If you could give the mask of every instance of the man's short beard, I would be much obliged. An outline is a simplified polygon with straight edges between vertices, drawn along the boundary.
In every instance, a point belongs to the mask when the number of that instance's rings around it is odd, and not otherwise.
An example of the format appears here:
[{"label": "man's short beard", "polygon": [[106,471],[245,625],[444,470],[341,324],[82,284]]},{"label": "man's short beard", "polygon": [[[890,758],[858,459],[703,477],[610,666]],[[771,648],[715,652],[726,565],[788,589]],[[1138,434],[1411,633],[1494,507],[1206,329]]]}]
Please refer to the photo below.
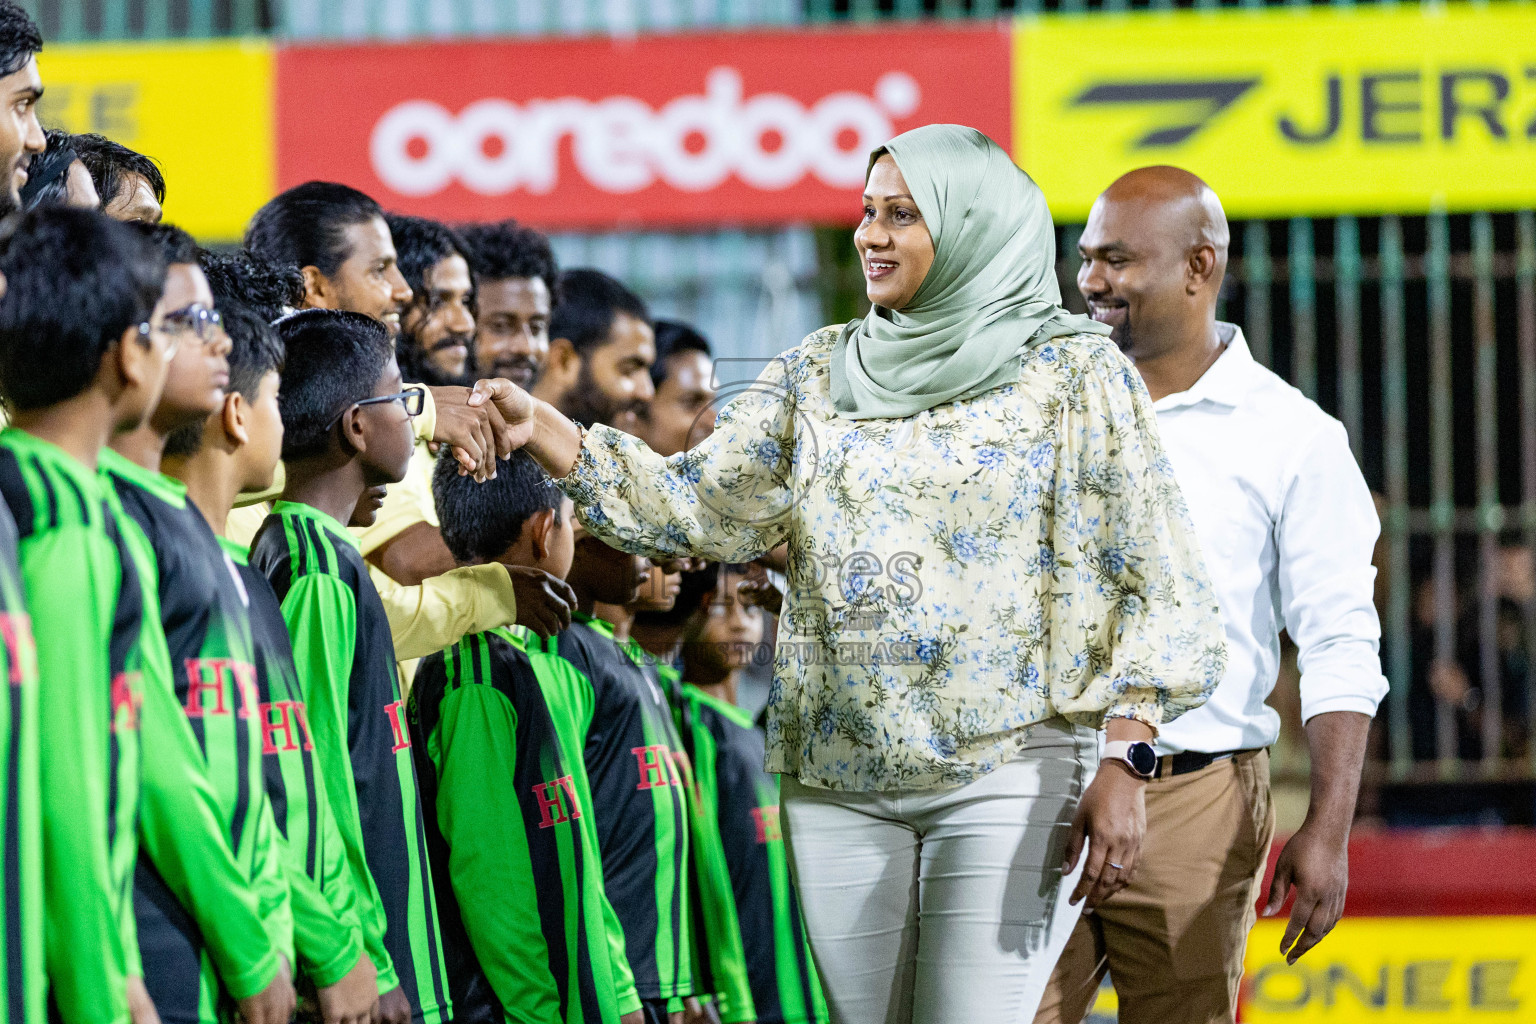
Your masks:
[{"label": "man's short beard", "polygon": [[590,360],[583,360],[577,381],[573,387],[562,396],[559,405],[562,412],[586,426],[596,423],[611,424],[618,414],[628,408],[615,402],[602,390],[591,371]]}]

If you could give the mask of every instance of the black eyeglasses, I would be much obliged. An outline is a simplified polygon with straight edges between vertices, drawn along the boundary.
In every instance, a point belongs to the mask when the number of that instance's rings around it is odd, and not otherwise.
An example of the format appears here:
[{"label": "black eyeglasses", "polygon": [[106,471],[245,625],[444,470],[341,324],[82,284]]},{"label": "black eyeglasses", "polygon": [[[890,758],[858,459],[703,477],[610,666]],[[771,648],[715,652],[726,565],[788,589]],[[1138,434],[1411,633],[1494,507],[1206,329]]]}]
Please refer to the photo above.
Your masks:
[{"label": "black eyeglasses", "polygon": [[350,409],[373,405],[378,405],[400,401],[408,416],[413,418],[421,414],[424,408],[426,389],[421,386],[414,386],[405,389],[397,394],[366,399],[356,402],[349,406],[331,422],[332,429]]},{"label": "black eyeglasses", "polygon": [[189,332],[196,336],[200,342],[206,343],[221,336],[223,331],[223,319],[220,313],[199,303],[195,303],[182,309],[167,314],[164,318],[164,329],[169,333]]}]

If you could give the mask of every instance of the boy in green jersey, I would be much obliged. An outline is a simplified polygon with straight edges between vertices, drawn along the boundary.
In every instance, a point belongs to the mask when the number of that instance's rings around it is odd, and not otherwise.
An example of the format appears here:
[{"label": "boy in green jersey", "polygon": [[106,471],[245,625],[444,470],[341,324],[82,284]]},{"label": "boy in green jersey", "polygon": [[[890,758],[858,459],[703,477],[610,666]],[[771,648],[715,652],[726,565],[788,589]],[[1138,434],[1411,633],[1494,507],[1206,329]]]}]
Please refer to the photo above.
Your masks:
[{"label": "boy in green jersey", "polygon": [[176,344],[160,401],[144,424],[116,436],[98,464],[122,515],[130,548],[142,553],[140,580],[147,582],[145,632],[143,738],[156,755],[145,759],[142,773],[141,856],[133,880],[135,921],[146,986],[163,1024],[213,1024],[239,1010],[242,1017],[285,1021],[294,1004],[287,960],[291,960],[291,917],[269,804],[262,786],[250,630],[244,590],[200,513],[186,501],[184,486],[158,471],[166,435],[188,423],[204,420],[223,400],[229,342],[220,325],[190,237],[172,226],[134,226],[163,250],[168,266],[161,302],[166,333]]},{"label": "boy in green jersey", "polygon": [[[528,631],[514,628],[475,634],[420,664],[410,700],[410,717],[423,792],[458,1023],[518,1020],[535,1024],[639,1024],[641,1003],[622,951],[623,936],[606,896],[583,752],[584,726],[593,709],[570,665],[539,648]],[[546,570],[551,591],[575,601],[562,579],[570,566],[574,546],[570,505],[531,458],[519,451],[482,485],[459,475],[456,463],[446,457],[438,461],[432,489],[444,539],[460,565],[494,561]]]},{"label": "boy in green jersey", "polygon": [[229,341],[229,386],[216,412],[168,435],[162,469],[185,486],[187,500],[207,521],[234,563],[248,596],[257,694],[260,750],[265,787],[278,831],[278,847],[292,910],[294,947],[301,992],[313,989],[320,1019],[327,1024],[366,1024],[378,1004],[377,971],[363,950],[356,894],[346,874],[345,853],[323,786],[316,784],[318,770],[304,702],[279,601],[265,577],[249,566],[246,550],[225,540],[224,529],[237,494],[270,486],[280,454],[283,434],[277,399],[284,348],[275,332],[262,317],[214,289]]},{"label": "boy in green jersey", "polygon": [[699,992],[694,967],[686,761],[665,696],[627,652],[628,637],[593,612],[601,605],[622,606],[633,602],[649,574],[648,563],[583,534],[578,537],[568,579],[580,604],[569,629],[541,643],[542,649],[570,663],[581,686],[577,699],[593,709],[585,718],[582,740],[603,863],[606,892],[622,927],[624,949],[648,1021],[681,1020],[685,1003]]},{"label": "boy in green jersey", "polygon": [[282,453],[287,472],[283,494],[251,545],[251,563],[267,577],[282,602],[321,774],[347,853],[349,876],[358,894],[365,945],[379,973],[380,1015],[387,1024],[446,1024],[451,1014],[425,830],[388,621],[348,522],[371,523],[388,485],[404,478],[412,450],[411,417],[421,409],[421,389],[404,390],[389,334],[377,321],[361,314],[315,309],[293,314],[277,324],[286,352],[279,403],[285,432]]},{"label": "boy in green jersey", "polygon": [[[17,523],[20,578],[37,642],[38,669],[48,683],[37,694],[39,746],[42,758],[39,830],[45,888],[21,875],[24,901],[42,909],[49,993],[60,1017],[70,1024],[126,1024],[129,1018],[129,975],[137,960],[131,925],[140,772],[138,667],[129,659],[142,616],[138,578],[96,472],[98,454],[116,430],[138,425],[157,400],[165,378],[168,343],[159,306],[165,275],[164,258],[144,238],[94,212],[51,208],[23,215],[0,253],[7,291],[0,303],[0,389],[12,421],[0,436],[0,493]],[[153,1013],[139,984],[131,1001]]]},{"label": "boy in green jersey", "polygon": [[726,1021],[752,1019],[761,1024],[819,1024],[829,1017],[810,955],[780,831],[777,777],[764,771],[764,737],[736,701],[740,676],[763,645],[763,610],[742,595],[741,584],[748,578],[735,567],[719,567],[718,582],[702,600],[696,588],[685,587],[678,610],[697,609],[682,648],[683,676],[679,707],[685,742],[691,754],[695,775],[699,832],[718,838],[718,844],[701,853],[701,871],[713,876],[724,875],[728,884],[704,886],[712,901],[705,909],[713,955],[742,964],[751,987],[747,1004],[722,1001],[722,1015]]}]

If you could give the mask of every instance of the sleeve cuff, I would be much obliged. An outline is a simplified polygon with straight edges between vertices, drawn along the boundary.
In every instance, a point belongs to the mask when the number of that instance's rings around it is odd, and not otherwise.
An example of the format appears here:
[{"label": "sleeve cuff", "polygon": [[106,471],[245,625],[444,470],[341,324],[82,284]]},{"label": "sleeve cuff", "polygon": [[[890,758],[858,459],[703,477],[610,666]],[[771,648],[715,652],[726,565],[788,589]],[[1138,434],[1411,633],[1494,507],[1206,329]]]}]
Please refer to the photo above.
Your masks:
[{"label": "sleeve cuff", "polygon": [[1378,708],[1379,698],[1375,699],[1363,694],[1338,694],[1303,703],[1302,716],[1303,724],[1320,714],[1336,712],[1354,712],[1363,714],[1369,717],[1374,717]]},{"label": "sleeve cuff", "polygon": [[304,971],[318,988],[328,987],[341,981],[356,965],[363,951],[361,943],[355,932],[348,935],[346,943],[342,950],[329,961],[322,964],[304,964]]},{"label": "sleeve cuff", "polygon": [[617,1007],[620,1017],[640,1010],[644,1007],[636,989],[632,987],[626,991],[620,992],[617,1001]]},{"label": "sleeve cuff", "polygon": [[251,997],[265,990],[278,975],[278,953],[274,950],[270,950],[252,969],[236,976],[221,975],[230,994],[237,1001]]}]

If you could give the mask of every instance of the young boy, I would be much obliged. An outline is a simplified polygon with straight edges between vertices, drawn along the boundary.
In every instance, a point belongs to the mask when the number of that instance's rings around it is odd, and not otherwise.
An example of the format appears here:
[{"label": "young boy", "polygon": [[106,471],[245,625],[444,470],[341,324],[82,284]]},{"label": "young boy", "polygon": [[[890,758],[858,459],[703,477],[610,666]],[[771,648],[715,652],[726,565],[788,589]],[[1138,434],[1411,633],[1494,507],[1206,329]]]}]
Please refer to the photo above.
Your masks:
[{"label": "young boy", "polygon": [[[682,726],[695,771],[699,833],[719,837],[718,862],[711,856],[707,871],[725,871],[729,884],[706,910],[712,945],[718,935],[739,934],[735,944],[750,983],[749,1003],[721,1006],[725,1020],[754,1020],[761,1024],[812,1024],[829,1018],[810,955],[780,831],[777,777],[764,772],[764,737],[737,703],[738,680],[764,638],[763,612],[738,592],[745,575],[730,567],[720,567],[717,586],[701,599],[695,592],[690,603],[697,612],[682,650],[685,682],[680,693]],[[721,893],[719,886],[705,886],[705,892]]]},{"label": "young boy", "polygon": [[229,381],[222,404],[211,416],[171,433],[165,443],[162,470],[185,486],[187,500],[207,522],[234,563],[249,600],[264,782],[280,836],[279,847],[292,908],[294,944],[299,974],[314,990],[324,1024],[365,1024],[378,1003],[377,972],[363,949],[356,894],[346,873],[345,852],[323,787],[312,784],[318,772],[304,698],[293,663],[291,644],[279,602],[266,578],[249,566],[246,550],[223,537],[228,515],[239,492],[270,486],[279,459],[283,433],[277,400],[283,345],[263,316],[215,292],[230,343]]},{"label": "young boy", "polygon": [[420,389],[403,390],[392,342],[382,324],[362,314],[308,309],[285,319],[277,326],[286,351],[280,398],[286,480],[282,496],[254,539],[250,562],[269,579],[282,602],[325,788],[346,847],[350,878],[358,894],[365,945],[379,973],[380,1015],[387,1024],[443,1024],[452,1019],[424,826],[388,622],[355,540],[344,524],[373,518],[387,486],[405,476],[412,449],[411,415],[420,411]]},{"label": "young boy", "polygon": [[[641,1004],[623,954],[623,936],[607,898],[582,750],[590,689],[564,660],[535,648],[530,652],[528,631],[515,627],[476,634],[421,662],[410,698],[410,721],[423,792],[458,1021],[617,1024],[625,1013],[638,1018]],[[445,540],[460,564],[502,563],[538,568],[560,579],[569,571],[574,547],[570,504],[531,458],[519,451],[485,484],[461,475],[450,457],[439,460],[432,489]]]},{"label": "young boy", "polygon": [[255,718],[254,667],[244,593],[204,519],[186,500],[184,486],[158,472],[167,435],[206,417],[223,402],[229,341],[221,328],[190,237],[173,226],[134,226],[163,252],[168,266],[161,304],[164,330],[176,345],[159,403],[142,426],[118,434],[98,462],[114,499],[132,522],[124,531],[131,547],[145,546],[146,608],[156,609],[160,631],[145,628],[145,747],[155,751],[143,766],[142,841],[145,851],[134,877],[134,910],[146,986],[164,1024],[213,1024],[230,1014],[225,1000],[249,1001],[275,985],[266,1009],[289,1013],[293,997],[283,956],[291,959],[291,917],[268,801],[261,783],[259,732]]},{"label": "young boy", "polygon": [[[9,285],[0,306],[0,389],[12,421],[0,436],[0,494],[16,521],[22,589],[36,637],[38,673],[49,682],[37,692],[39,748],[47,764],[40,778],[40,838],[45,890],[33,865],[19,880],[24,900],[41,907],[50,997],[64,1022],[124,1021],[129,1013],[129,968],[136,964],[130,894],[135,860],[140,768],[138,727],[139,687],[134,650],[140,627],[139,581],[96,472],[97,455],[116,430],[138,425],[157,400],[165,377],[167,344],[159,304],[165,276],[164,258],[147,241],[98,214],[58,207],[23,215],[0,255],[0,270]],[[26,962],[26,944],[7,959],[27,970],[36,993],[36,964]],[[146,1006],[139,984],[133,1002]]]},{"label": "young boy", "polygon": [[613,625],[592,615],[596,604],[625,605],[632,603],[649,574],[646,559],[615,550],[596,538],[583,535],[577,541],[568,580],[579,602],[570,628],[541,643],[544,650],[569,662],[586,682],[593,711],[582,739],[604,869],[606,891],[621,923],[628,960],[648,1020],[666,1020],[695,995],[688,812],[685,794],[686,764],[671,713],[660,689],[627,652],[628,634],[616,636]]}]

